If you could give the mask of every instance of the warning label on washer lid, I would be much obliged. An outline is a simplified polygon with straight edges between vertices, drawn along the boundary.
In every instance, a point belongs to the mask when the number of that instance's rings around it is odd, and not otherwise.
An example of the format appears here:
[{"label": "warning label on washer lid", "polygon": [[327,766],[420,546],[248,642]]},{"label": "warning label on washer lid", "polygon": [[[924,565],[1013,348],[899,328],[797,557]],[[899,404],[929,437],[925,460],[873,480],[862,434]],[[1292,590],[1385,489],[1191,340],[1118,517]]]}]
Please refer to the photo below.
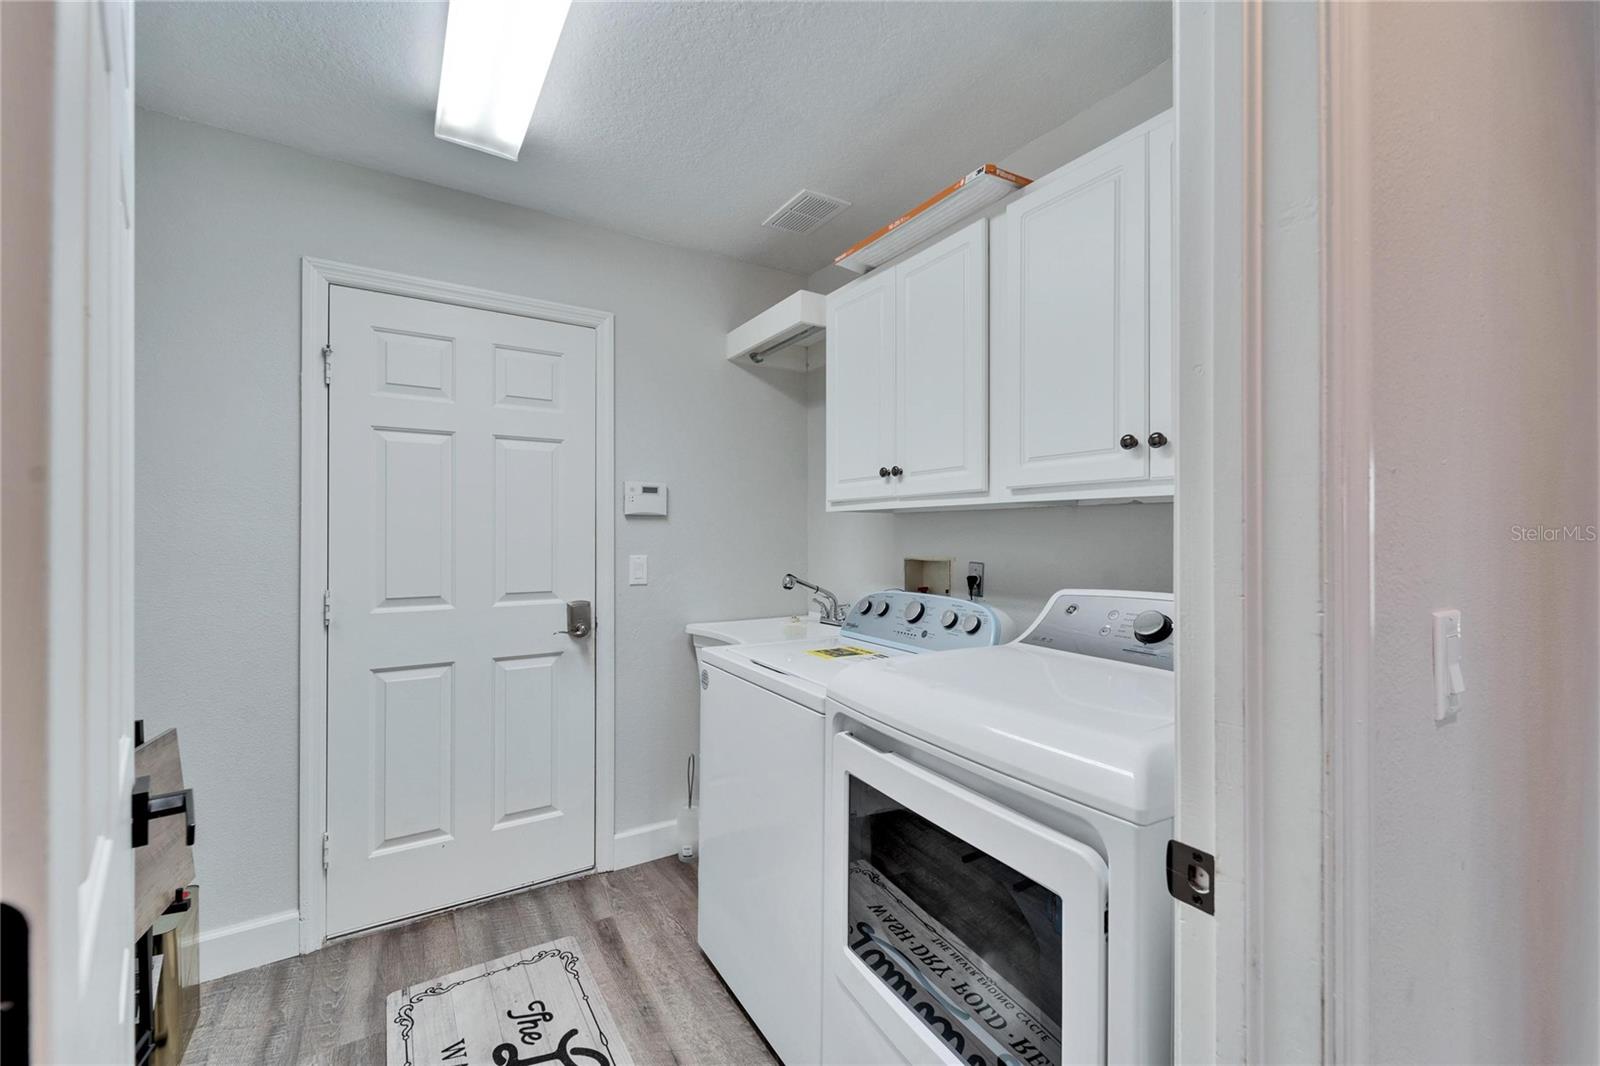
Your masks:
[{"label": "warning label on washer lid", "polygon": [[879,659],[888,657],[884,654],[856,646],[840,645],[832,647],[813,649],[808,650],[807,654],[826,659],[832,659],[862,657]]}]

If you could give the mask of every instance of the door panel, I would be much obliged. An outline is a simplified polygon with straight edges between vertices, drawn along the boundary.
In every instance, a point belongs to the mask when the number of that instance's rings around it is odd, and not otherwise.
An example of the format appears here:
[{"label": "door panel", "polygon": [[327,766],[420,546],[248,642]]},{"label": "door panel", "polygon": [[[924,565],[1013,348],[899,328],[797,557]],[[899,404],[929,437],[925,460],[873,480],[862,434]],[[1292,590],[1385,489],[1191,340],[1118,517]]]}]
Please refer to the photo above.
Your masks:
[{"label": "door panel", "polygon": [[988,483],[988,221],[980,220],[895,267],[898,321],[896,383],[896,424],[898,440],[893,456],[905,473],[896,480],[896,493],[903,498],[983,491]]},{"label": "door panel", "polygon": [[581,870],[593,864],[594,772],[594,667],[590,643],[564,635],[567,600],[594,599],[595,336],[592,329],[336,286],[330,292],[330,338],[333,350],[329,427],[328,933],[335,935]]},{"label": "door panel", "polygon": [[890,270],[863,279],[828,297],[826,376],[826,458],[828,498],[832,503],[892,497],[897,491],[892,479],[881,476],[879,470],[895,465],[896,426],[895,419],[896,324],[894,271]]},{"label": "door panel", "polygon": [[135,134],[131,85],[133,15],[128,3],[56,4],[46,19],[8,10],[6,63],[33,51],[50,56],[33,101],[53,139],[46,166],[6,190],[6,207],[49,219],[36,229],[6,221],[7,313],[7,386],[27,389],[46,411],[40,423],[8,422],[6,444],[31,457],[24,472],[7,468],[6,501],[22,505],[7,520],[7,552],[20,551],[27,562],[7,564],[8,632],[49,634],[20,663],[8,647],[7,672],[17,665],[35,685],[4,710],[20,724],[5,740],[25,746],[19,760],[33,777],[36,818],[16,831],[43,843],[7,878],[8,903],[14,878],[32,888],[42,867],[42,895],[28,912],[29,943],[4,947],[33,955],[36,979],[29,987],[33,1062],[127,1062],[134,1057],[135,892],[131,821],[134,774],[134,339],[133,324],[134,234],[127,196],[132,183]]},{"label": "door panel", "polygon": [[1149,447],[1150,478],[1173,478],[1176,466],[1177,434],[1174,372],[1175,276],[1175,125],[1171,120],[1151,130],[1148,136],[1149,168],[1149,331],[1149,432],[1161,432],[1168,440],[1162,447]]},{"label": "door panel", "polygon": [[[1005,488],[1024,489],[1143,478],[1147,472],[1146,187],[1145,139],[1133,137],[1068,168],[1007,207],[1004,352],[996,361],[997,409],[1016,413],[1012,419],[997,419],[996,471]],[[1138,440],[1132,449],[1121,448],[1119,440],[1128,433]]]}]

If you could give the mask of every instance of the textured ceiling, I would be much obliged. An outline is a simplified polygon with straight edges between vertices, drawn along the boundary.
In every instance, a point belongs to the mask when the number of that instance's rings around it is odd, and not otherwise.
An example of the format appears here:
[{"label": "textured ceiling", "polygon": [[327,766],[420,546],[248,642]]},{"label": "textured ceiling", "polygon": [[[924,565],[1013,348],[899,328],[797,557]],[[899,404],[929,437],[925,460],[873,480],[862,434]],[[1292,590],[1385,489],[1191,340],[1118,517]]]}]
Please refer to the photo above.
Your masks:
[{"label": "textured ceiling", "polygon": [[[575,3],[518,163],[510,163],[439,141],[431,135],[447,8],[439,3],[145,1],[138,4],[138,99],[145,107],[338,159],[663,241],[801,273],[823,266],[847,246],[978,164],[996,160],[1158,65],[1170,55],[1170,10],[1165,3],[967,3],[891,2]],[[843,197],[854,205],[810,235],[796,235],[761,227],[762,220],[801,186]]]}]

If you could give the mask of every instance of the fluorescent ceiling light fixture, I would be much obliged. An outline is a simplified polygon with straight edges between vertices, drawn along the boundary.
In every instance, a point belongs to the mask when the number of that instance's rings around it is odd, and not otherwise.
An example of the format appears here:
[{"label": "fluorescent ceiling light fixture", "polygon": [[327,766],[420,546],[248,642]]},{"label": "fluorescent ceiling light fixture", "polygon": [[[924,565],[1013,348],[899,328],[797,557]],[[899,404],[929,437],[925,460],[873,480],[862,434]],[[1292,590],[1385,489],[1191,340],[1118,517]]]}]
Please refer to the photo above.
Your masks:
[{"label": "fluorescent ceiling light fixture", "polygon": [[570,0],[450,0],[435,129],[439,138],[513,161],[518,157],[570,8]]}]

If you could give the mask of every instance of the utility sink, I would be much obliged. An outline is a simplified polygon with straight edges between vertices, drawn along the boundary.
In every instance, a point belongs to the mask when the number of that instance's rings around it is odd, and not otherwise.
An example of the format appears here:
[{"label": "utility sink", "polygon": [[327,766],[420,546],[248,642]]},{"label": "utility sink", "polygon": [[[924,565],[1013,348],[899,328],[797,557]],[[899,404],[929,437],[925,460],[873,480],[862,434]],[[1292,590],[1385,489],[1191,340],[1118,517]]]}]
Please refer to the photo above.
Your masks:
[{"label": "utility sink", "polygon": [[815,614],[803,616],[789,616],[723,621],[691,623],[684,628],[695,648],[720,645],[770,643],[787,640],[821,640],[838,634],[840,627],[823,624]]}]

